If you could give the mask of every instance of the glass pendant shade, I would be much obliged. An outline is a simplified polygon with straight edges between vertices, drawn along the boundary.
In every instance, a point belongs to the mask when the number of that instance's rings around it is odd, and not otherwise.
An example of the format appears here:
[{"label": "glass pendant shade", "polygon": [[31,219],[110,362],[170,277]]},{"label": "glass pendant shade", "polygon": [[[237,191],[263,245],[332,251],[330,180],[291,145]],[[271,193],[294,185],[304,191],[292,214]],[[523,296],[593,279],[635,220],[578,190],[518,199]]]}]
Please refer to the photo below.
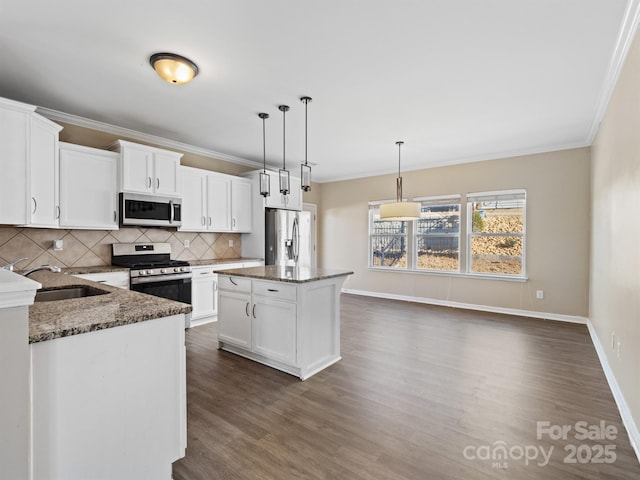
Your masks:
[{"label": "glass pendant shade", "polygon": [[290,178],[289,171],[284,169],[280,169],[279,172],[279,183],[280,191],[283,195],[287,195],[290,191]]},{"label": "glass pendant shade", "polygon": [[199,70],[196,64],[190,60],[177,54],[165,53],[156,53],[150,57],[150,64],[161,78],[169,83],[176,84],[185,84],[191,81],[197,75]]},{"label": "glass pendant shade", "polygon": [[304,192],[310,191],[311,187],[311,167],[306,164],[301,164],[301,187]]},{"label": "glass pendant shade", "polygon": [[260,195],[266,197],[270,195],[270,178],[269,174],[264,171],[260,173]]}]

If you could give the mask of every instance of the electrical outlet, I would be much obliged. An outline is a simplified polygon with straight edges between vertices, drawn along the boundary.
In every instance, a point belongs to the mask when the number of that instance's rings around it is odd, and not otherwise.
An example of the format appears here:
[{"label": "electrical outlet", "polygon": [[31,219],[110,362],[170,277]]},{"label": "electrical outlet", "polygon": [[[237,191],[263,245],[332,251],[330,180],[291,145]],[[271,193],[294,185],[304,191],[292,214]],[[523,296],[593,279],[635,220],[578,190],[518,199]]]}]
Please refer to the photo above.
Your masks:
[{"label": "electrical outlet", "polygon": [[188,240],[184,240],[183,244],[185,248],[189,248],[190,246],[190,241]]},{"label": "electrical outlet", "polygon": [[612,331],[611,336],[611,348],[614,349],[616,348],[616,338],[615,333],[616,332]]},{"label": "electrical outlet", "polygon": [[536,293],[536,298],[539,299],[543,299],[544,297],[544,291],[542,290],[537,290]]},{"label": "electrical outlet", "polygon": [[58,239],[53,241],[53,250],[56,251],[62,251],[63,249],[63,245],[64,243],[62,239]]},{"label": "electrical outlet", "polygon": [[228,243],[229,247],[233,247],[234,243],[233,239],[229,239]]},{"label": "electrical outlet", "polygon": [[620,361],[621,358],[621,342],[619,339],[617,342],[617,356]]}]

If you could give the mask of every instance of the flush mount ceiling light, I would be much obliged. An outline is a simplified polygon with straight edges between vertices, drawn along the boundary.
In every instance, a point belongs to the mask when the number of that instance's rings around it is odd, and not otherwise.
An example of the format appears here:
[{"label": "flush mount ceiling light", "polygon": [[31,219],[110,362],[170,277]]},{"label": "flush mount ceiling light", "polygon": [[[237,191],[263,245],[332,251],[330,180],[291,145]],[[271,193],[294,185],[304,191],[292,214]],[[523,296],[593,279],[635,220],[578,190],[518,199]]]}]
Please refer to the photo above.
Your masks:
[{"label": "flush mount ceiling light", "polygon": [[189,82],[198,74],[199,70],[196,64],[190,60],[177,54],[169,53],[154,53],[149,60],[151,65],[160,77],[169,83],[176,84],[185,84]]},{"label": "flush mount ceiling light", "polygon": [[301,187],[303,191],[310,191],[311,187],[311,168],[308,164],[308,160],[307,156],[308,150],[308,132],[307,111],[308,103],[312,102],[312,98],[307,96],[303,96],[300,100],[305,104],[305,159],[304,164],[301,164]]},{"label": "flush mount ceiling light", "polygon": [[266,151],[265,128],[265,120],[269,118],[269,114],[265,113],[259,113],[258,116],[262,119],[263,127],[263,172],[260,173],[260,194],[265,198],[270,195],[270,177],[268,173],[266,173]]},{"label": "flush mount ceiling light", "polygon": [[396,203],[392,203],[382,204],[380,207],[380,219],[383,220],[393,221],[414,220],[420,218],[421,204],[416,202],[403,202],[402,187],[402,178],[400,172],[400,154],[401,146],[405,143],[402,141],[397,141],[395,145],[398,145],[398,164],[397,191],[397,199]]},{"label": "flush mount ceiling light", "polygon": [[289,171],[286,170],[286,124],[285,120],[286,112],[289,111],[290,107],[286,105],[281,105],[277,108],[283,112],[283,167],[279,171],[279,183],[280,191],[283,195],[287,195],[290,190],[290,178]]}]

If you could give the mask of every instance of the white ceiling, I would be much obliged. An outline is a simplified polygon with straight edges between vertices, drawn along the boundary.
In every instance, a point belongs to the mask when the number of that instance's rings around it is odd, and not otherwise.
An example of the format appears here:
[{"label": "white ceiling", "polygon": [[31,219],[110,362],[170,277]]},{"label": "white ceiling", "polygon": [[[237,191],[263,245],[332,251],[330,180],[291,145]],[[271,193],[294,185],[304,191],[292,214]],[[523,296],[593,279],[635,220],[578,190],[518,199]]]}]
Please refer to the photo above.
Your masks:
[{"label": "white ceiling", "polygon": [[[305,94],[314,98],[309,107],[309,161],[314,163],[314,181],[325,181],[397,171],[397,140],[404,140],[402,171],[438,165],[589,145],[617,74],[636,21],[637,0],[181,0],[114,0],[99,3],[82,0],[5,0],[0,3],[0,96],[122,127],[250,161],[262,162],[262,127],[257,112],[267,112],[267,162],[275,166],[282,163],[282,114],[276,108],[282,103],[292,106],[287,116],[287,165],[293,169],[304,157],[304,106],[298,99]],[[173,86],[160,80],[147,62],[150,54],[161,51],[176,52],[197,62],[201,72],[189,85]]]}]

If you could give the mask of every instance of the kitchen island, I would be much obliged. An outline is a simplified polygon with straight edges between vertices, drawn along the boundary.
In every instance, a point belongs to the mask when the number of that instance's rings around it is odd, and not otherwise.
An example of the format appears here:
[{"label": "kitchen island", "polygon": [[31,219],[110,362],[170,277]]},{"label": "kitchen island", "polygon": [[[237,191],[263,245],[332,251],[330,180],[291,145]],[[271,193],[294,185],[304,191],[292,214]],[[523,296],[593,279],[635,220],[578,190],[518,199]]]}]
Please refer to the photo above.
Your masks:
[{"label": "kitchen island", "polygon": [[218,336],[219,348],[245,357],[296,376],[304,380],[340,360],[340,296],[342,285],[351,272],[347,271],[313,268],[271,266],[264,266],[227,270],[219,275],[219,291]]},{"label": "kitchen island", "polygon": [[184,330],[184,316],[192,310],[189,305],[97,283],[60,273],[37,272],[31,276],[52,294],[74,287],[94,295],[71,299],[50,301],[36,301],[29,309],[29,338],[31,358],[31,466],[33,479],[101,479],[126,478],[171,480],[173,462],[184,456],[186,445],[186,376]]}]

